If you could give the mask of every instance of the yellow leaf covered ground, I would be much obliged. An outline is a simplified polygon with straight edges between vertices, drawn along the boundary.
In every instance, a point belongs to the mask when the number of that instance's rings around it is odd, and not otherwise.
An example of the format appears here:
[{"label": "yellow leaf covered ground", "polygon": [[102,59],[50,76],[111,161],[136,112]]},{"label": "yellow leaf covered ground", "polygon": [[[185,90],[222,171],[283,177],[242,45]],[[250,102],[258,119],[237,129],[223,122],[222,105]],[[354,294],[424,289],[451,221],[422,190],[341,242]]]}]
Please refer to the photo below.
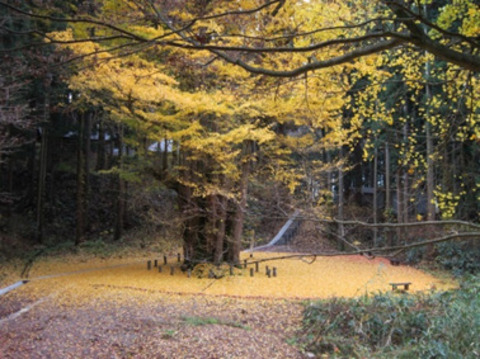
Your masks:
[{"label": "yellow leaf covered ground", "polygon": [[[386,259],[376,258],[371,260],[361,256],[345,256],[343,257],[319,257],[310,264],[312,257],[283,259],[263,262],[259,263],[259,272],[250,277],[250,268],[255,268],[254,264],[249,264],[247,269],[235,269],[235,275],[216,279],[188,277],[186,273],[180,271],[179,264],[174,256],[169,258],[169,265],[163,266],[161,274],[152,264],[152,270],[147,270],[147,259],[137,258],[134,262],[123,259],[104,261],[95,260],[81,263],[53,261],[43,261],[33,267],[30,273],[31,282],[22,289],[35,297],[42,297],[49,293],[62,293],[59,297],[66,298],[74,297],[77,301],[83,296],[88,298],[99,295],[99,289],[108,289],[146,291],[155,293],[196,294],[222,296],[298,299],[313,298],[327,298],[336,296],[351,297],[380,292],[386,292],[391,290],[390,282],[411,282],[410,292],[437,289],[448,289],[456,286],[453,281],[443,280],[409,266],[392,266]],[[243,258],[251,262],[268,258],[291,255],[291,253],[254,252],[252,259],[249,254],[243,254]],[[277,277],[267,277],[265,266],[276,267]],[[174,266],[175,274],[171,275],[170,266]],[[158,261],[163,264],[163,257],[158,257]]]},{"label": "yellow leaf covered ground", "polygon": [[[181,271],[175,255],[168,259],[175,267],[175,275],[170,275],[169,265],[160,274],[157,267],[147,271],[147,258],[142,256],[104,260],[96,258],[74,256],[70,258],[40,258],[30,270],[30,282],[0,297],[0,357],[8,359],[56,357],[69,358],[108,358],[113,357],[166,358],[305,358],[300,350],[288,343],[301,325],[303,308],[298,299],[340,296],[356,296],[379,291],[390,291],[389,282],[412,281],[411,291],[450,288],[454,285],[408,266],[392,266],[384,259],[369,260],[360,256],[320,258],[310,264],[298,258],[262,262],[254,278],[250,277],[250,269],[235,269],[235,275],[217,279],[190,277]],[[268,253],[243,254],[248,262],[292,254]],[[277,268],[277,277],[268,278],[265,274],[265,265]],[[15,271],[24,267],[16,264]],[[10,284],[2,280],[2,287]],[[163,255],[157,259],[163,263]]]}]

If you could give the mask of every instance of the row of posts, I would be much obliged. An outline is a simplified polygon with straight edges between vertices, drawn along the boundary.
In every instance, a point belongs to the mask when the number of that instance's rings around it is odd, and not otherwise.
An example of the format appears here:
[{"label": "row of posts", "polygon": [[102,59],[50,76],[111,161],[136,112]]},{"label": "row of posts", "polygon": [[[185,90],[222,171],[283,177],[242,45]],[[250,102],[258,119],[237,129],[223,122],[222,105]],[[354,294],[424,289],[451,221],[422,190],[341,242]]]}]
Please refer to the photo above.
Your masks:
[{"label": "row of posts", "polygon": [[[268,278],[277,277],[277,268],[275,267],[270,268],[269,266],[264,267],[266,271],[265,273]],[[250,269],[249,274],[250,272],[250,277],[254,277],[254,272],[259,273],[259,262],[254,262],[255,267]],[[162,274],[163,270],[162,265],[159,265],[158,259],[153,260],[153,267],[158,267],[158,272]],[[147,269],[150,270],[152,269],[152,260],[147,260]],[[164,266],[168,264],[168,257],[164,254],[163,259]],[[230,275],[234,275],[234,268],[231,264],[229,269]],[[175,267],[170,266],[170,275],[174,275],[175,271]],[[248,262],[245,258],[243,265],[244,269],[246,269],[248,265]],[[181,255],[179,252],[177,255],[177,262],[180,263],[181,261]],[[209,278],[214,278],[215,274],[210,270],[209,274]],[[190,279],[191,275],[191,269],[187,269],[187,275]]]},{"label": "row of posts", "polygon": [[[153,267],[158,267],[158,272],[161,273],[163,272],[163,268],[161,264],[160,266],[158,259],[155,259],[153,262]],[[147,263],[147,269],[150,270],[152,269],[152,260],[148,260]],[[165,254],[163,257],[163,264],[166,265],[168,264],[168,258]],[[177,262],[180,263],[181,261],[181,255],[179,252],[177,255]],[[173,266],[171,266],[170,269],[170,274],[173,275],[174,275],[175,270]]]}]

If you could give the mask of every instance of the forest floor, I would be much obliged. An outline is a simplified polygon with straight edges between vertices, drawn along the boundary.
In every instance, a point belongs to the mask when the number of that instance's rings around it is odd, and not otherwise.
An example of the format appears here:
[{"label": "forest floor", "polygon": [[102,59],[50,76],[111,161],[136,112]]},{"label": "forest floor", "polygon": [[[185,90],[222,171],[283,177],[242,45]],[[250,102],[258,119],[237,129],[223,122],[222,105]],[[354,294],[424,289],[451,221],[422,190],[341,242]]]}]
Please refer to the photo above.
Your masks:
[{"label": "forest floor", "polygon": [[[110,288],[107,293],[102,293],[100,297],[91,296],[89,300],[59,301],[63,294],[55,293],[32,301],[17,293],[1,299],[0,320],[0,357],[13,359],[26,358],[303,358],[302,353],[286,342],[294,336],[301,319],[302,307],[299,303],[281,300],[267,300],[232,298],[219,298],[197,295],[168,294],[124,288],[114,289]],[[11,315],[20,309],[31,307],[28,311],[17,317]],[[96,288],[98,292],[105,292],[103,288]]]},{"label": "forest floor", "polygon": [[[448,280],[437,278],[409,266],[391,266],[387,260],[380,258],[372,260],[359,256],[326,258],[296,257],[260,262],[258,271],[250,278],[250,268],[254,268],[254,262],[274,257],[289,257],[292,253],[255,252],[252,259],[247,252],[244,258],[251,263],[247,269],[235,270],[235,275],[216,279],[190,277],[179,270],[174,251],[160,273],[158,268],[147,269],[147,257],[101,259],[97,258],[67,257],[41,259],[32,266],[28,283],[0,297],[0,358],[283,358],[303,358],[307,355],[294,345],[297,331],[301,325],[303,309],[308,300],[338,296],[353,297],[369,293],[390,291],[389,282],[412,281],[412,291],[450,288],[456,284]],[[277,277],[268,277],[265,273],[266,265],[277,268]],[[10,284],[17,278],[4,274],[0,288]],[[10,272],[19,273],[17,264]],[[171,266],[176,272],[171,275]]]}]

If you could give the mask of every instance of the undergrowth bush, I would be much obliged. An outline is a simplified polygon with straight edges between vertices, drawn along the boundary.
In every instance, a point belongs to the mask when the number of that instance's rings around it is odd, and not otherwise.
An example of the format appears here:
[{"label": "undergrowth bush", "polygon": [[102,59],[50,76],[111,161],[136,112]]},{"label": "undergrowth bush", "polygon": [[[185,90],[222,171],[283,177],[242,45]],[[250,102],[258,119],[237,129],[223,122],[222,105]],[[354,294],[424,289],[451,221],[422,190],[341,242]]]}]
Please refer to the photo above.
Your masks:
[{"label": "undergrowth bush", "polygon": [[305,308],[303,329],[299,342],[307,350],[326,357],[355,358],[480,358],[480,283],[480,277],[473,277],[463,282],[460,289],[453,291],[413,295],[403,294],[381,294],[353,299],[344,299],[338,298],[311,303]]},{"label": "undergrowth bush", "polygon": [[447,242],[436,245],[436,249],[438,254],[437,261],[446,269],[450,270],[457,275],[462,275],[466,273],[473,274],[480,273],[480,247],[473,245],[469,242]]}]

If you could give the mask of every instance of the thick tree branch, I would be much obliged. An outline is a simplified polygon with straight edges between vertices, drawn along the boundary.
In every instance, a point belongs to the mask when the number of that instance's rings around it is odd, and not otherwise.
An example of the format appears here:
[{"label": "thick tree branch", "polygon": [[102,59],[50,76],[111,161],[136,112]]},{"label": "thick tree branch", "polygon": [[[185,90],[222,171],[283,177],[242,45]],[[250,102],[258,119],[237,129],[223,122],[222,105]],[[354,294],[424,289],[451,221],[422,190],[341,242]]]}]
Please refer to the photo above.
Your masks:
[{"label": "thick tree branch", "polygon": [[[409,21],[416,20],[420,22],[428,27],[437,31],[445,36],[465,42],[470,44],[475,47],[480,46],[480,43],[476,39],[462,35],[462,34],[446,30],[430,21],[426,18],[420,14],[413,11],[405,6],[402,5],[395,1],[395,6],[402,9],[403,14],[408,14],[409,18]],[[396,20],[404,21],[400,19]],[[389,3],[388,1],[385,3]]]},{"label": "thick tree branch", "polygon": [[459,52],[452,49],[439,43],[439,42],[432,40],[426,36],[420,39],[412,39],[411,43],[422,49],[423,49],[441,59],[446,61],[457,65],[462,68],[476,72],[480,72],[480,57],[476,55],[471,54],[464,52]]},{"label": "thick tree branch", "polygon": [[[139,43],[150,43],[154,41],[163,46],[172,46],[195,50],[208,50],[223,60],[241,67],[254,74],[261,74],[276,77],[294,77],[308,72],[349,62],[361,57],[391,49],[403,44],[409,44],[431,53],[439,58],[468,70],[480,72],[480,56],[454,49],[428,37],[415,21],[423,22],[439,31],[442,30],[404,7],[402,2],[397,0],[387,1],[382,2],[397,16],[396,21],[403,23],[409,31],[404,33],[390,32],[379,32],[351,38],[337,38],[308,46],[293,48],[282,47],[252,48],[240,46],[229,46],[201,44],[188,36],[185,32],[200,20],[211,20],[228,16],[249,15],[256,13],[275,4],[282,4],[280,0],[266,1],[265,3],[253,9],[243,9],[205,16],[190,20],[187,25],[177,28],[170,19],[157,9],[152,1],[147,3],[155,9],[155,16],[172,32],[153,39],[144,37],[119,26],[91,18],[60,18],[32,13],[18,8],[9,4],[4,1],[0,1],[1,6],[24,16],[58,22],[87,23],[107,28],[124,37]],[[289,70],[274,70],[259,66],[252,65],[238,57],[234,52],[274,53],[287,52],[307,52],[323,49],[329,46],[340,45],[352,45],[352,44],[361,46],[352,50],[346,49],[344,53],[337,56],[320,61],[315,61]],[[158,41],[174,34],[180,36],[185,43],[174,41]],[[478,42],[458,35],[447,33],[451,37],[456,37],[464,42],[468,40],[471,45]],[[441,34],[448,36],[445,30]],[[325,30],[320,28],[314,32]],[[373,44],[371,40],[376,40]]]},{"label": "thick tree branch", "polygon": [[[173,41],[165,41],[160,43],[162,44],[180,48],[202,50],[230,52],[236,51],[252,53],[299,53],[310,52],[326,48],[331,46],[338,45],[355,44],[374,39],[382,39],[392,37],[393,34],[388,32],[378,32],[356,37],[348,38],[340,38],[323,41],[309,46],[299,47],[259,47],[237,46],[211,45],[181,43]],[[395,37],[400,37],[399,35]]]},{"label": "thick tree branch", "polygon": [[322,223],[330,223],[335,224],[354,225],[369,228],[401,228],[420,227],[443,226],[461,226],[468,227],[480,230],[480,224],[469,222],[457,220],[430,221],[417,222],[399,223],[369,223],[360,221],[352,220],[346,220],[344,221],[336,219],[318,219],[306,217],[305,216],[304,220],[321,222]]},{"label": "thick tree branch", "polygon": [[258,67],[250,65],[240,59],[232,57],[222,51],[212,50],[213,53],[228,62],[240,66],[250,73],[265,75],[273,77],[295,77],[310,71],[331,67],[349,62],[358,58],[390,49],[399,46],[402,42],[397,39],[391,39],[357,49],[342,55],[322,61],[314,61],[291,70],[284,70],[286,71],[266,69],[262,67]]},{"label": "thick tree branch", "polygon": [[19,14],[32,18],[47,20],[55,22],[66,23],[84,23],[96,25],[113,30],[126,36],[137,41],[144,42],[149,40],[136,34],[104,21],[94,20],[96,19],[77,17],[79,18],[60,18],[46,15],[42,15],[28,12],[11,5],[0,0],[0,6],[3,6]]}]

